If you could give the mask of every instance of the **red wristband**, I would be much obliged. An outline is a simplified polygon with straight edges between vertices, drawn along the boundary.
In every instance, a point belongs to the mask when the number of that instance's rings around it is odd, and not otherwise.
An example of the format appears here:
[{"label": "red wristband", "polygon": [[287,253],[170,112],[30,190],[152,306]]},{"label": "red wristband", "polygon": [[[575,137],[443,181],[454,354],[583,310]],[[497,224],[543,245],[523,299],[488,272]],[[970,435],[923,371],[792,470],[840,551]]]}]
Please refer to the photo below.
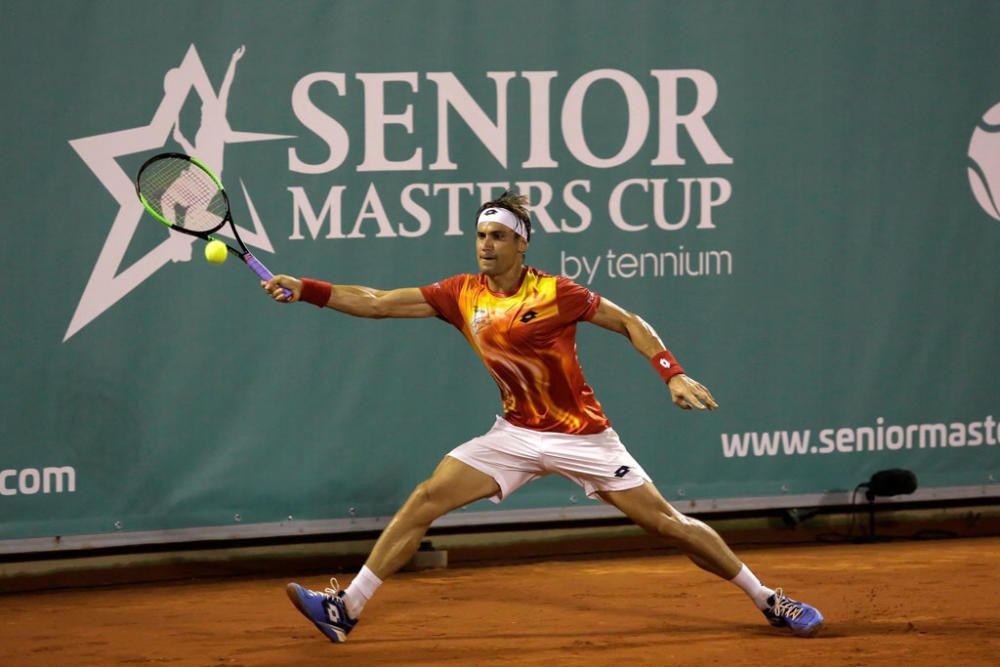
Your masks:
[{"label": "red wristband", "polygon": [[332,293],[332,286],[330,283],[303,278],[301,280],[302,284],[302,288],[299,300],[308,303],[315,305],[321,308],[326,307]]},{"label": "red wristband", "polygon": [[668,382],[673,376],[685,373],[684,369],[680,365],[669,350],[666,349],[654,355],[650,360],[652,366],[665,382]]}]

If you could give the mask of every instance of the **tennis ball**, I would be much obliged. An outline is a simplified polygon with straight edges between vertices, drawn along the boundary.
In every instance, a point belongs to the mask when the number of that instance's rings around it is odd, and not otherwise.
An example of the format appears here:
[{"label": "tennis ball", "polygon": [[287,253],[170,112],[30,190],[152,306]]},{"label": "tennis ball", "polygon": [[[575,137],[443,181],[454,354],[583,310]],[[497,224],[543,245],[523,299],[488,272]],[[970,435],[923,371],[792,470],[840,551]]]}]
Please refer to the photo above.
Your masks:
[{"label": "tennis ball", "polygon": [[211,240],[205,247],[205,258],[209,263],[220,264],[226,260],[228,254],[226,245],[222,242],[217,240]]},{"label": "tennis ball", "polygon": [[971,188],[976,199],[985,212],[995,219],[1000,221],[1000,104],[995,104],[984,116],[979,126],[975,129],[971,139],[968,154],[969,160],[968,175]]}]

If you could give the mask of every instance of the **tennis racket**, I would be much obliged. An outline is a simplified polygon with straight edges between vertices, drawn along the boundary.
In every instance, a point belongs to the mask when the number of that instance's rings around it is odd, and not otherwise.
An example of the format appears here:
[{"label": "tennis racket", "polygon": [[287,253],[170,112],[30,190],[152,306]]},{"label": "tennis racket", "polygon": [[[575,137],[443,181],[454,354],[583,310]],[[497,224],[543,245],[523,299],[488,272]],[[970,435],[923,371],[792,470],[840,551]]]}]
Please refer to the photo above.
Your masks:
[{"label": "tennis racket", "polygon": [[[135,183],[138,196],[144,207],[158,220],[173,230],[209,241],[218,240],[211,235],[228,223],[239,250],[225,243],[228,251],[242,260],[262,280],[268,281],[274,276],[247,248],[241,239],[232,220],[228,196],[219,180],[208,167],[195,158],[181,153],[161,153],[147,160],[140,168]],[[283,287],[286,297],[291,297],[291,292]]]}]

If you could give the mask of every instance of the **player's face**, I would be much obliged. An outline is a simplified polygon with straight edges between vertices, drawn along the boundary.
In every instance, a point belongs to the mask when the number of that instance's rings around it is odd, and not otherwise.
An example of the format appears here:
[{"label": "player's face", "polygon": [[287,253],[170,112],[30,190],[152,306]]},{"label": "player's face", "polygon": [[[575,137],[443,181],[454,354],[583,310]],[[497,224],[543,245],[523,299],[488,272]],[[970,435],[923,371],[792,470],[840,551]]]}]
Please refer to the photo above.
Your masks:
[{"label": "player's face", "polygon": [[480,272],[490,276],[500,276],[516,268],[520,268],[523,253],[526,249],[527,242],[507,227],[497,222],[484,222],[478,226],[476,246],[477,256]]}]

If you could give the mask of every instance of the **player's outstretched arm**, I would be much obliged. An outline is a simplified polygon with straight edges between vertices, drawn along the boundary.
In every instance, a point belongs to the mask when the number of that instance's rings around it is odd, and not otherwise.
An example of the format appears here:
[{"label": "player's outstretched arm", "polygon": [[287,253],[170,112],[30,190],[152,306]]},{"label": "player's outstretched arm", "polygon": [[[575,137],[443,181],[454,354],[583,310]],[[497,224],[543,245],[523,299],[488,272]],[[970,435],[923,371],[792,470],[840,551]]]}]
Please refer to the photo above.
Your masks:
[{"label": "player's outstretched arm", "polygon": [[[590,321],[604,328],[626,336],[635,348],[660,370],[657,364],[665,358],[672,358],[655,330],[639,316],[621,308],[603,297],[596,312]],[[681,371],[669,377],[667,384],[674,403],[684,409],[714,410],[718,405],[710,391],[703,385]]]},{"label": "player's outstretched arm", "polygon": [[[374,318],[419,318],[435,316],[437,312],[425,300],[419,288],[405,288],[390,290],[380,290],[364,286],[334,285],[301,279],[286,275],[277,275],[268,281],[261,283],[264,290],[275,300],[282,303],[291,303],[302,301],[329,308],[357,317]],[[285,297],[281,287],[287,288],[291,293],[290,297]]]}]

